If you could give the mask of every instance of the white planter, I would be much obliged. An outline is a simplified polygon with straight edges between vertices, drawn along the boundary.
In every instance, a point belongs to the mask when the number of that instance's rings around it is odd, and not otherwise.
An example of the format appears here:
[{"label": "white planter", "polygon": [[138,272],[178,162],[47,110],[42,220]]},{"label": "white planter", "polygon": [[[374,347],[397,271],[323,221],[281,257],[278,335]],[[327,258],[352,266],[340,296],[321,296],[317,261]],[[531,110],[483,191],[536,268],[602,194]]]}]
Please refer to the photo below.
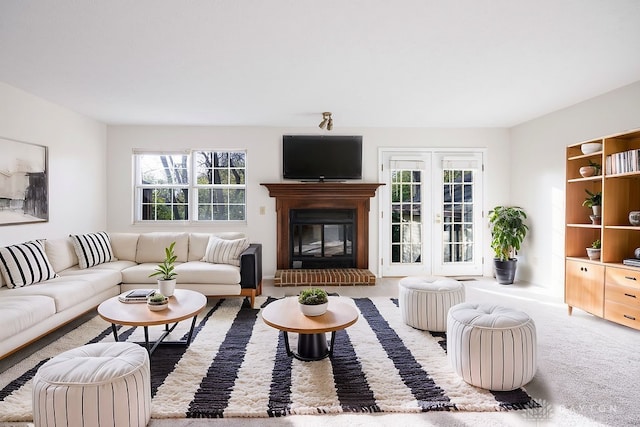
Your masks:
[{"label": "white planter", "polygon": [[327,303],[315,305],[311,305],[299,304],[300,308],[300,309],[304,315],[309,316],[318,316],[323,314],[327,311],[328,305],[328,301]]},{"label": "white planter", "polygon": [[601,249],[587,248],[586,248],[589,260],[599,260],[600,258],[601,253]]},{"label": "white planter", "polygon": [[168,306],[168,301],[164,302],[166,303],[160,304],[155,304],[147,303],[147,306],[149,310],[154,311],[160,311],[165,310]]},{"label": "white planter", "polygon": [[167,297],[169,297],[173,296],[175,289],[176,283],[176,279],[172,279],[170,280],[157,280],[158,286],[158,290],[159,292]]}]

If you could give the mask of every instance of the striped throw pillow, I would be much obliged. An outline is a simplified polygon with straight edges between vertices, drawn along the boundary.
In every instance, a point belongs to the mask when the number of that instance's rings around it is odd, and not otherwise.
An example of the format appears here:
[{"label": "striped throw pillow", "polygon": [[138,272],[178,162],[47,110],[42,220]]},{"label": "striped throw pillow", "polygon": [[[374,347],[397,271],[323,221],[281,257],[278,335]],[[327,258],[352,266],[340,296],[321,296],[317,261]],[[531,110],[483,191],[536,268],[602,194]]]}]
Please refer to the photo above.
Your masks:
[{"label": "striped throw pillow", "polygon": [[227,264],[236,266],[240,266],[240,256],[243,251],[249,247],[248,239],[244,238],[232,240],[222,239],[215,236],[211,236],[208,243],[205,255],[202,259],[203,262]]},{"label": "striped throw pillow", "polygon": [[98,232],[89,234],[77,235],[70,235],[77,256],[79,261],[79,268],[84,269],[100,264],[118,260],[114,257],[109,238],[107,232]]},{"label": "striped throw pillow", "polygon": [[58,277],[51,265],[45,253],[43,242],[36,240],[6,247],[0,248],[0,270],[8,288],[18,288]]}]

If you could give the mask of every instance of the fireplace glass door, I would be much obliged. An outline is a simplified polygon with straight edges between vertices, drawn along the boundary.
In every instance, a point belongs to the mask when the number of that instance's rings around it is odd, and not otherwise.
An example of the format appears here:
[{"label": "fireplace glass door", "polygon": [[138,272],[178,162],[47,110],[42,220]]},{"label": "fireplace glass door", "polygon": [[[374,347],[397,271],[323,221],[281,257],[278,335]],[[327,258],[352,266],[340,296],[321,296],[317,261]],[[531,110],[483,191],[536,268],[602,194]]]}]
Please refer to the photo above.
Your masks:
[{"label": "fireplace glass door", "polygon": [[291,268],[351,268],[355,266],[354,239],[354,225],[355,214],[353,210],[316,209],[312,210],[302,209],[292,210],[290,219],[291,233],[291,257],[292,263]]}]

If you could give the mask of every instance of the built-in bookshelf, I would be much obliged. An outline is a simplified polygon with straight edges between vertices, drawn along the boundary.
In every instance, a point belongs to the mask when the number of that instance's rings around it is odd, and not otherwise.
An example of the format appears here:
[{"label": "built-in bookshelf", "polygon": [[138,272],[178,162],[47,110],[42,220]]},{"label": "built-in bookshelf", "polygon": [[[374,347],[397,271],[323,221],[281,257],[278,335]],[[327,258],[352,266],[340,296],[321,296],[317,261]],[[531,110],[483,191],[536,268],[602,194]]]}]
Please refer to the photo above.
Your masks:
[{"label": "built-in bookshelf", "polygon": [[[640,226],[631,224],[629,217],[630,211],[640,211],[640,130],[634,131],[569,145],[566,150],[566,170],[565,277],[565,301],[568,305],[570,315],[574,307],[615,322],[640,330],[640,267],[634,265],[635,249],[640,247]],[[593,211],[582,204],[589,193],[601,195],[601,210],[599,218],[592,220]],[[594,241],[601,241],[600,259],[588,259],[586,248],[591,247]],[[580,168],[594,164],[601,165],[601,173],[590,176],[581,176]],[[601,144],[601,149],[593,152],[583,152],[583,144]]]}]

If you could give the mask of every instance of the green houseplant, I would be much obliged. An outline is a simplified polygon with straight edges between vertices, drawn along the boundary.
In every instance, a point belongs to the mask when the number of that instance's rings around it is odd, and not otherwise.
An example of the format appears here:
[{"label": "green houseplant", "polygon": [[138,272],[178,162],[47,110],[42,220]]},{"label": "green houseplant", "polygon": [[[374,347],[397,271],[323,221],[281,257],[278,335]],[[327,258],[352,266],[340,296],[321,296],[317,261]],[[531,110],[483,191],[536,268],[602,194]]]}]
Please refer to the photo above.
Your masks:
[{"label": "green houseplant", "polygon": [[169,297],[173,295],[175,288],[177,274],[175,270],[175,261],[178,259],[174,252],[176,242],[172,242],[169,247],[165,247],[165,258],[163,262],[157,266],[153,273],[148,277],[157,277],[159,293]]},{"label": "green houseplant", "polygon": [[158,292],[155,292],[148,297],[147,301],[147,305],[150,310],[155,311],[159,311],[167,308],[168,304],[168,298],[164,295]]},{"label": "green houseplant", "polygon": [[593,209],[593,216],[600,217],[601,210],[602,192],[600,191],[593,193],[589,189],[585,189],[587,196],[583,202],[583,206]]},{"label": "green houseplant", "polygon": [[494,267],[498,283],[503,284],[510,284],[514,281],[517,264],[515,256],[521,245],[528,231],[528,227],[525,222],[527,216],[522,208],[513,206],[497,206],[489,212],[489,224],[491,231],[491,247],[494,252]]},{"label": "green houseplant", "polygon": [[586,249],[588,257],[590,260],[599,260],[601,255],[601,241],[602,240],[598,239],[594,241],[593,241],[591,245],[591,247],[587,248]]},{"label": "green houseplant", "polygon": [[317,288],[311,288],[304,290],[299,294],[298,299],[299,305],[302,313],[308,316],[315,316],[323,314],[327,311],[328,305],[328,294],[323,289]]}]

